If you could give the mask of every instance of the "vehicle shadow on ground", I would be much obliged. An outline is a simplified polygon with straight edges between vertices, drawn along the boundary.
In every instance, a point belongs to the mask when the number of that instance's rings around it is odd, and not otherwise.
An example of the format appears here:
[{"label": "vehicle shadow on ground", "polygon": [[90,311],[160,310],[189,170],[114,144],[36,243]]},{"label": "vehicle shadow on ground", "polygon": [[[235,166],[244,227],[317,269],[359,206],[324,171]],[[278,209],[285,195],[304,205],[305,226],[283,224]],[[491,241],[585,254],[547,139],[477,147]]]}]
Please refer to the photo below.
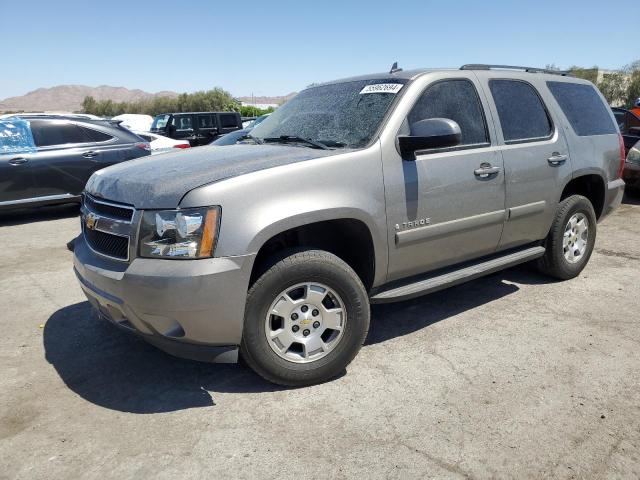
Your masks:
[{"label": "vehicle shadow on ground", "polygon": [[[47,321],[44,330],[44,344],[46,360],[51,363],[67,386],[83,398],[97,405],[119,411],[144,414],[175,411],[190,408],[214,406],[216,393],[250,393],[279,391],[285,388],[268,383],[252,372],[246,365],[210,364],[179,359],[164,353],[136,337],[121,331],[96,316],[87,301],[59,309]],[[525,284],[543,283],[547,280],[525,268],[515,268],[447,290],[409,301],[393,304],[373,306],[371,326],[365,346],[409,334],[464,311],[474,308],[516,292],[519,288],[510,282]]]},{"label": "vehicle shadow on ground", "polygon": [[5,226],[13,226],[42,221],[47,221],[56,220],[78,216],[80,212],[78,204],[71,204],[69,205],[64,205],[47,207],[43,207],[35,209],[24,209],[8,212],[4,212],[0,213],[0,227]]}]

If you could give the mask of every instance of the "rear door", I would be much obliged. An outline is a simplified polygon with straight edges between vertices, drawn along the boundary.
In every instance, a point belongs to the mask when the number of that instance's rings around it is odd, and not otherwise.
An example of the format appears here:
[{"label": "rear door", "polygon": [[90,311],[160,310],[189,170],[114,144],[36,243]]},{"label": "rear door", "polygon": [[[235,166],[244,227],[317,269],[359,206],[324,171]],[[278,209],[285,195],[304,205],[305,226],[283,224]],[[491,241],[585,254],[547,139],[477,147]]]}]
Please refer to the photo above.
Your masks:
[{"label": "rear door", "polygon": [[196,138],[196,143],[199,145],[204,145],[209,143],[216,138],[218,129],[217,126],[215,114],[206,113],[195,114],[197,127]]},{"label": "rear door", "polygon": [[64,195],[62,194],[80,195],[90,175],[96,170],[105,166],[102,161],[102,153],[85,129],[72,122],[61,120],[32,120],[31,125],[35,143],[38,148],[38,152],[30,162],[33,174],[37,196]]},{"label": "rear door", "polygon": [[552,116],[552,112],[545,104],[539,90],[545,86],[533,84],[539,81],[532,76],[525,81],[506,72],[499,76],[486,72],[477,72],[489,97],[498,132],[498,140],[504,163],[506,187],[506,204],[507,218],[499,248],[504,249],[521,245],[545,238],[550,227],[562,189],[572,174],[568,147],[562,125]]}]

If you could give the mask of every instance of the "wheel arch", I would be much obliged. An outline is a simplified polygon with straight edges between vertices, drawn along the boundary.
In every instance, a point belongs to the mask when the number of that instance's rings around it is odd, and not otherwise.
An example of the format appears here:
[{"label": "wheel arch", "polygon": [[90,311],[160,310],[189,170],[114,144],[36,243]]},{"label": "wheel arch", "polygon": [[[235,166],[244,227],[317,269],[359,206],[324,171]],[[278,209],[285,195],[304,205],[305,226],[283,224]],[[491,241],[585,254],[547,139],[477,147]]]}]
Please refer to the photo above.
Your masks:
[{"label": "wheel arch", "polygon": [[587,198],[591,202],[598,220],[602,215],[604,207],[606,190],[606,181],[601,171],[596,169],[589,169],[587,170],[582,170],[565,184],[560,195],[559,202],[572,195],[581,195]]},{"label": "wheel arch", "polygon": [[332,210],[316,212],[312,215],[303,214],[281,220],[261,230],[251,242],[251,248],[256,254],[252,267],[249,285],[263,272],[269,260],[280,252],[297,248],[317,248],[334,254],[351,266],[360,278],[368,291],[374,286],[382,282],[386,276],[386,251],[370,222],[358,211],[343,211],[339,212]]}]

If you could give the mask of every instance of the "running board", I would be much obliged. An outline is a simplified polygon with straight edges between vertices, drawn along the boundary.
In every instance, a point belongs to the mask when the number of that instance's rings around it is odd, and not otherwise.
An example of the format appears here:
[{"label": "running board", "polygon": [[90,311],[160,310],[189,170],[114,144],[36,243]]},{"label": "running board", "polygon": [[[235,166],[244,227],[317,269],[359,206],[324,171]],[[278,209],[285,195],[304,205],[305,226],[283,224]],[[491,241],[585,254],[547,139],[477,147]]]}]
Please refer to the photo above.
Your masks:
[{"label": "running board", "polygon": [[432,273],[428,276],[423,276],[411,283],[384,289],[378,292],[370,298],[371,303],[384,303],[407,300],[423,295],[431,293],[456,285],[541,257],[545,253],[545,248],[541,246],[535,246],[523,250],[515,251],[499,257],[495,257],[455,270],[442,273]]}]

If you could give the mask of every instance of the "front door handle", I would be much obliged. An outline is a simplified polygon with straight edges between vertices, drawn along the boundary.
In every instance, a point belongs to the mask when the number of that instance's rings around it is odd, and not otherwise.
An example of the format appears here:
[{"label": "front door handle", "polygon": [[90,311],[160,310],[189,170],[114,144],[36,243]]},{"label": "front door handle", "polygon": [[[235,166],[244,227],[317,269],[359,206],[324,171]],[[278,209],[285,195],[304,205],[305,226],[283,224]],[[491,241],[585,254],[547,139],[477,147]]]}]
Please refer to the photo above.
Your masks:
[{"label": "front door handle", "polygon": [[561,154],[558,152],[553,152],[551,156],[547,159],[548,163],[552,166],[559,166],[565,163],[569,156]]},{"label": "front door handle", "polygon": [[474,174],[478,177],[484,179],[496,174],[500,172],[500,167],[494,166],[488,163],[482,163],[478,169],[474,170]]},{"label": "front door handle", "polygon": [[88,151],[84,153],[81,155],[85,158],[93,158],[99,155],[99,152],[93,151]]},{"label": "front door handle", "polygon": [[24,164],[28,162],[28,158],[18,157],[16,158],[10,159],[8,163],[11,165],[19,165]]}]

